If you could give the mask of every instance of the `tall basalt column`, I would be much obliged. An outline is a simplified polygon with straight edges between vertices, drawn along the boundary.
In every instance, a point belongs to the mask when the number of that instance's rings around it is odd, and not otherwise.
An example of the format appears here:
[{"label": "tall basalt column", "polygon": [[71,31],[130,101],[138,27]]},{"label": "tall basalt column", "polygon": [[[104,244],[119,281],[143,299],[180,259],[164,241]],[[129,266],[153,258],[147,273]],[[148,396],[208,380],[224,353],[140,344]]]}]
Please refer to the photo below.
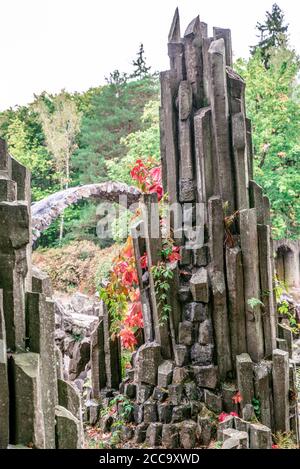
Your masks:
[{"label": "tall basalt column", "polygon": [[179,162],[179,202],[192,202],[195,200],[194,181],[193,152],[192,146],[191,123],[192,102],[193,96],[192,91],[192,87],[189,82],[183,80],[180,84],[178,96],[179,106],[179,120],[178,124],[180,157]]},{"label": "tall basalt column", "polygon": [[234,185],[233,172],[233,168],[230,151],[229,126],[229,112],[227,88],[226,69],[225,46],[223,38],[213,42],[208,51],[210,70],[210,87],[213,129],[218,159],[218,166],[220,189],[220,194],[224,202],[228,201],[230,212],[234,211],[235,205]]},{"label": "tall basalt column", "polygon": [[215,170],[216,156],[213,147],[211,131],[211,108],[203,108],[195,114],[194,119],[195,158],[196,176],[196,182],[197,200],[200,204],[201,202],[206,204],[206,208],[205,212],[207,212],[207,204],[210,197],[219,192],[218,179]]},{"label": "tall basalt column", "polygon": [[180,21],[178,7],[175,12],[172,24],[170,30],[168,38],[168,53],[170,60],[170,66],[171,70],[175,73],[178,83],[180,83],[180,81],[185,79],[186,72],[185,71],[184,48],[183,43],[181,39],[180,26]]},{"label": "tall basalt column", "polygon": [[248,175],[247,152],[247,145],[246,134],[245,119],[243,113],[237,113],[232,116],[232,135],[234,159],[235,174],[236,188],[236,206],[238,210],[245,209],[249,208],[249,203],[248,188],[249,184]]},{"label": "tall basalt column", "polygon": [[165,189],[168,193],[169,204],[177,203],[178,198],[177,192],[178,170],[178,155],[176,129],[177,128],[176,121],[176,114],[174,104],[177,92],[176,77],[176,73],[169,71],[160,73],[161,93],[161,120],[163,123],[163,144],[164,152],[162,155],[165,159],[162,164],[166,171],[166,185]]},{"label": "tall basalt column", "polygon": [[232,49],[231,30],[227,29],[216,27],[213,28],[214,39],[216,40],[223,39],[225,44],[226,58],[226,65],[230,67],[232,67],[233,60],[232,59]]},{"label": "tall basalt column", "polygon": [[257,219],[255,209],[250,209],[240,211],[240,226],[241,246],[243,259],[244,275],[245,297],[246,332],[247,336],[247,349],[252,361],[257,362],[264,357],[264,339],[263,335],[261,307],[259,303],[260,299],[259,257],[258,250]]},{"label": "tall basalt column", "polygon": [[2,290],[0,290],[0,449],[4,449],[7,448],[9,441],[9,398],[8,377],[7,358],[6,335],[4,318],[3,307],[3,303]]},{"label": "tall basalt column", "polygon": [[184,36],[184,48],[187,80],[188,80],[192,87],[193,93],[193,99],[194,105],[198,110],[203,104],[204,91],[203,86],[203,66],[201,49],[202,47],[202,41],[201,28],[199,16],[197,16],[189,25],[186,30]]},{"label": "tall basalt column", "polygon": [[270,233],[270,225],[258,225],[259,260],[260,272],[260,279],[262,299],[264,306],[263,323],[265,350],[265,356],[271,356],[272,352],[276,347],[276,325],[275,308],[273,294],[273,276],[271,259],[272,255],[270,240],[271,235]]},{"label": "tall basalt column", "polygon": [[54,303],[46,298],[44,294],[36,293],[27,293],[26,298],[26,307],[27,337],[29,348],[32,352],[40,354],[40,368],[42,396],[42,409],[44,418],[45,432],[45,443],[47,449],[55,448],[55,407],[58,403],[56,363],[54,334],[55,328],[55,318]]}]

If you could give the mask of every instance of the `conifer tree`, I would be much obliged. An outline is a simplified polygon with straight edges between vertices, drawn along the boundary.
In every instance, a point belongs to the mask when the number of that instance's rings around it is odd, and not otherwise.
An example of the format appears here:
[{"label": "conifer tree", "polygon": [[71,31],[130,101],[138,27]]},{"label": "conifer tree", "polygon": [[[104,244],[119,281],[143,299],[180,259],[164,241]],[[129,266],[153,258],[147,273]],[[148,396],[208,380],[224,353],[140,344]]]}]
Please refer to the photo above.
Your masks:
[{"label": "conifer tree", "polygon": [[275,3],[272,7],[272,12],[266,12],[266,18],[264,23],[257,22],[256,28],[260,34],[257,36],[259,39],[259,43],[255,46],[251,47],[251,54],[254,55],[258,50],[260,51],[262,60],[266,68],[268,68],[273,49],[279,47],[287,47],[288,41],[288,26],[285,22],[284,14],[280,7]]}]

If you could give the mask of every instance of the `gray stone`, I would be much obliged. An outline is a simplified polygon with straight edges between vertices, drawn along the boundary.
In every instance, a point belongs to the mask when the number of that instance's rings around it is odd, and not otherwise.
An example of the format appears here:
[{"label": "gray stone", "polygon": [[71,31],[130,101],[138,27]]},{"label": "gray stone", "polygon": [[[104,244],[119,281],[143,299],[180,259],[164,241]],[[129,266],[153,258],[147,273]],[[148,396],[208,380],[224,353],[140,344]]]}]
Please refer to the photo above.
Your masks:
[{"label": "gray stone", "polygon": [[184,394],[189,401],[195,400],[199,399],[199,391],[195,382],[191,381],[184,383],[183,386]]},{"label": "gray stone", "polygon": [[247,432],[244,432],[229,428],[224,430],[223,431],[223,441],[225,441],[228,439],[233,438],[239,441],[239,444],[241,448],[245,449],[249,448],[249,437]]},{"label": "gray stone", "polygon": [[292,358],[293,352],[293,334],[290,328],[282,324],[278,324],[278,329],[279,337],[285,340],[287,344],[287,350],[289,353],[289,358]]},{"label": "gray stone", "polygon": [[177,425],[171,424],[164,424],[162,430],[162,443],[165,448],[170,449],[178,448],[179,446],[179,438],[178,429]]},{"label": "gray stone", "polygon": [[228,415],[223,421],[218,424],[217,433],[217,441],[223,441],[223,430],[231,428],[235,428],[234,423],[235,421],[233,416]]},{"label": "gray stone", "polygon": [[277,349],[273,351],[273,366],[272,370],[273,382],[273,397],[274,405],[275,427],[276,431],[286,432],[290,431],[289,412],[289,359],[288,352],[282,351]]},{"label": "gray stone", "polygon": [[192,277],[190,281],[190,288],[193,298],[194,301],[199,302],[208,303],[209,299],[208,279],[207,270],[204,268],[200,268]]},{"label": "gray stone", "polygon": [[173,362],[169,360],[165,360],[158,368],[158,378],[157,383],[158,387],[165,388],[172,382],[173,370],[173,366],[174,368]]},{"label": "gray stone", "polygon": [[207,408],[217,414],[220,414],[222,411],[222,396],[218,395],[217,395],[206,389],[204,391],[204,401]]},{"label": "gray stone", "polygon": [[244,420],[249,421],[253,420],[255,417],[255,412],[252,404],[247,404],[243,407],[242,412],[242,416]]},{"label": "gray stone", "polygon": [[201,323],[200,322],[199,331],[199,335],[198,340],[201,345],[212,345],[213,343],[213,331],[212,324],[210,319],[208,319]]},{"label": "gray stone", "polygon": [[221,388],[223,404],[223,408],[226,413],[228,413],[233,412],[238,413],[238,404],[234,402],[234,399],[238,391],[237,388],[236,384],[233,382],[225,382],[221,383]]},{"label": "gray stone", "polygon": [[236,357],[237,382],[238,389],[241,395],[242,401],[242,405],[251,404],[254,396],[254,388],[253,377],[254,379],[253,370],[253,363],[249,355],[244,353]]},{"label": "gray stone", "polygon": [[137,403],[141,404],[148,400],[148,398],[152,395],[153,391],[153,387],[154,386],[141,384],[137,386]]},{"label": "gray stone", "polygon": [[180,438],[181,447],[185,449],[190,449],[194,448],[196,443],[196,439],[197,423],[192,420],[190,421],[186,421],[181,425],[180,430],[179,436]]},{"label": "gray stone", "polygon": [[224,273],[219,271],[215,272],[213,270],[210,275],[213,297],[213,303],[212,320],[213,324],[217,359],[218,366],[220,377],[221,379],[225,380],[228,372],[232,370],[232,365],[230,345],[229,328],[226,295],[226,289]]},{"label": "gray stone", "polygon": [[51,297],[53,294],[53,289],[51,283],[50,277],[44,272],[35,266],[32,266],[32,291],[38,293],[42,293],[46,295],[46,297]]},{"label": "gray stone", "polygon": [[198,109],[202,105],[204,91],[203,86],[203,67],[201,57],[201,42],[202,42],[200,21],[198,15],[189,25],[184,35],[184,45],[185,67],[187,76],[187,80],[191,83],[192,87],[193,95],[193,101]]},{"label": "gray stone", "polygon": [[95,426],[97,423],[99,419],[101,406],[99,402],[96,400],[90,400],[88,403],[87,407],[88,411],[88,423],[93,426]]},{"label": "gray stone", "polygon": [[249,422],[238,417],[234,417],[234,427],[236,430],[249,433],[249,430],[250,426]]},{"label": "gray stone", "polygon": [[162,106],[161,111],[161,124],[163,123],[162,141],[161,142],[163,161],[164,172],[166,175],[166,180],[165,189],[168,193],[169,203],[172,204],[177,202],[177,158],[178,152],[176,142],[176,121],[174,105],[175,93],[177,93],[178,87],[176,76],[174,72],[169,71],[160,73],[161,93],[161,102]]},{"label": "gray stone", "polygon": [[94,398],[99,398],[101,390],[105,388],[106,384],[106,366],[105,362],[104,341],[104,327],[103,318],[100,318],[99,324],[94,331],[91,336],[90,355],[91,369],[92,391]]},{"label": "gray stone", "polygon": [[228,202],[231,213],[235,208],[234,197],[233,169],[231,160],[230,149],[229,126],[229,114],[227,90],[226,67],[226,59],[225,44],[222,38],[212,42],[208,51],[211,81],[210,79],[210,91],[212,114],[213,133],[215,141],[219,166],[214,168],[216,173],[219,175],[220,193],[223,200]]},{"label": "gray stone", "polygon": [[155,385],[157,384],[157,380],[158,368],[161,359],[160,352],[160,345],[154,342],[152,343],[147,343],[141,346],[138,351],[136,361],[136,366],[135,381],[146,384]]},{"label": "gray stone", "polygon": [[246,330],[244,309],[245,307],[244,291],[243,270],[241,249],[237,247],[226,249],[226,272],[228,292],[228,314],[230,326],[230,334],[232,357],[232,362],[234,366],[236,365],[235,356],[239,355],[247,350],[246,339]]},{"label": "gray stone", "polygon": [[205,245],[200,248],[196,249],[193,250],[194,255],[193,258],[194,265],[198,267],[206,267],[208,263],[209,259],[209,249],[207,245]]},{"label": "gray stone", "polygon": [[211,365],[209,366],[193,366],[193,368],[192,369],[198,386],[210,389],[215,389],[217,385],[218,381],[218,370],[216,366]]},{"label": "gray stone", "polygon": [[[264,305],[264,309],[262,319],[264,336],[265,356],[269,357],[272,355],[272,351],[276,348],[276,323],[274,302],[273,295],[273,289],[272,254],[270,239],[271,239],[271,229],[269,225],[258,225],[257,229],[258,231],[259,256],[260,276],[260,284],[262,295],[262,301]],[[289,353],[291,358],[291,352],[292,346]]]},{"label": "gray stone", "polygon": [[79,392],[74,385],[70,382],[65,381],[58,378],[58,404],[63,407],[70,411],[82,424],[82,414],[81,397]]},{"label": "gray stone", "polygon": [[80,423],[78,419],[70,412],[66,409],[60,406],[56,406],[55,410],[56,424],[56,435],[57,449],[80,449],[82,446],[82,436],[81,432]]},{"label": "gray stone", "polygon": [[131,383],[127,383],[125,384],[124,393],[128,398],[133,399],[136,397],[136,392],[137,386],[135,384]]},{"label": "gray stone", "polygon": [[[208,200],[214,193],[218,193],[218,188],[214,186],[218,184],[218,179],[216,174],[214,174],[214,160],[216,156],[212,142],[212,133],[211,112],[211,108],[203,108],[196,112],[194,116],[194,129],[195,151],[196,180],[197,182],[196,186],[198,202],[206,204]],[[207,246],[204,246],[194,251],[194,264],[200,267],[206,266],[208,262],[208,251]],[[205,223],[207,217],[205,213]]]},{"label": "gray stone", "polygon": [[254,367],[254,379],[255,395],[259,397],[260,405],[260,422],[264,425],[271,428],[272,426],[272,418],[271,395],[271,378],[272,374],[271,370],[273,365],[269,362],[262,362]]},{"label": "gray stone", "polygon": [[225,45],[225,50],[226,64],[228,67],[232,67],[233,63],[232,56],[232,47],[231,34],[231,30],[217,27],[214,27],[213,30],[214,40],[218,40],[223,38]]},{"label": "gray stone", "polygon": [[147,429],[146,434],[146,439],[145,441],[148,446],[153,447],[160,446],[161,444],[162,430],[163,425],[160,423],[150,423]]},{"label": "gray stone", "polygon": [[188,345],[192,345],[193,341],[193,324],[190,322],[186,321],[179,323],[179,337],[178,339],[180,344],[190,346]]},{"label": "gray stone", "polygon": [[172,384],[183,384],[189,377],[189,373],[187,369],[182,367],[176,367],[174,368]]},{"label": "gray stone", "polygon": [[220,197],[216,196],[212,196],[208,201],[208,215],[209,241],[211,260],[211,266],[214,271],[219,272],[224,272],[224,256],[223,252],[224,244],[224,220],[223,203]]},{"label": "gray stone", "polygon": [[187,404],[184,405],[176,406],[173,408],[172,415],[172,423],[178,423],[191,418],[191,406]]},{"label": "gray stone", "polygon": [[208,345],[202,345],[198,343],[195,343],[191,348],[191,360],[193,365],[206,366],[211,365],[213,360],[213,358],[214,346],[210,344]]},{"label": "gray stone", "polygon": [[247,346],[248,352],[252,360],[257,363],[264,355],[264,345],[261,308],[260,303],[252,307],[249,301],[255,299],[260,300],[259,258],[258,253],[258,243],[257,226],[256,209],[240,210],[240,223],[241,245],[243,258],[244,276],[245,300],[246,322]]},{"label": "gray stone", "polygon": [[168,392],[164,388],[160,388],[156,387],[153,392],[152,398],[157,401],[161,402],[165,401],[168,396]]},{"label": "gray stone", "polygon": [[146,401],[144,404],[144,416],[143,418],[145,423],[147,423],[156,422],[158,418],[157,411],[157,403],[152,401]]},{"label": "gray stone", "polygon": [[206,320],[208,316],[207,305],[203,303],[199,303],[193,302],[194,303],[189,303],[184,306],[183,316],[185,321],[196,322],[202,322]]},{"label": "gray stone", "polygon": [[142,404],[134,404],[134,412],[133,410],[134,422],[137,424],[141,424],[143,421],[144,412],[144,408]]},{"label": "gray stone", "polygon": [[180,249],[180,265],[183,266],[188,266],[190,265],[192,261],[191,257],[192,253],[192,250],[187,248],[183,246],[181,246]]},{"label": "gray stone", "polygon": [[167,424],[171,422],[172,418],[173,405],[172,405],[167,402],[163,403],[158,403],[157,408],[158,414],[158,418],[161,423]]},{"label": "gray stone", "polygon": [[213,430],[213,424],[211,416],[199,415],[198,418],[197,423],[199,436],[199,440],[201,445],[207,447],[209,444],[212,438]]},{"label": "gray stone", "polygon": [[226,439],[222,445],[222,449],[240,449],[240,444],[239,440],[233,437],[231,438]]},{"label": "gray stone", "polygon": [[40,354],[41,368],[41,384],[42,406],[45,429],[45,443],[47,448],[51,449],[55,449],[55,406],[58,402],[57,381],[56,362],[55,345],[54,340],[55,322],[54,303],[48,299],[44,294],[38,293],[26,293],[26,300],[27,335],[29,339],[29,347],[31,351]]},{"label": "gray stone", "polygon": [[272,436],[270,428],[260,424],[251,424],[250,427],[250,448],[253,449],[271,449],[272,445]]},{"label": "gray stone", "polygon": [[8,445],[9,441],[9,396],[8,379],[7,358],[6,335],[4,319],[3,307],[2,300],[2,290],[0,290],[0,449],[6,449]]},{"label": "gray stone", "polygon": [[37,448],[45,449],[45,435],[44,418],[42,410],[41,381],[39,354],[33,353],[26,353],[11,355],[10,364],[13,380],[12,384],[13,388],[13,392],[16,400],[15,410],[12,423],[14,431],[12,438],[16,444],[32,445]]},{"label": "gray stone", "polygon": [[186,303],[192,300],[192,297],[190,289],[188,286],[182,286],[181,288],[180,286],[178,293],[179,299],[181,303]]},{"label": "gray stone", "polygon": [[249,183],[247,161],[247,147],[246,124],[244,112],[239,112],[231,116],[233,149],[236,184],[237,209],[240,210],[249,208],[249,204],[248,187]]},{"label": "gray stone", "polygon": [[187,364],[188,360],[188,351],[186,346],[184,345],[176,345],[174,349],[175,363],[175,364],[177,367],[181,367]]},{"label": "gray stone", "polygon": [[168,386],[169,395],[169,399],[172,404],[176,406],[177,406],[181,403],[183,391],[183,386],[180,384],[173,384]]},{"label": "gray stone", "polygon": [[90,360],[90,338],[86,337],[80,341],[77,341],[74,346],[73,353],[69,366],[69,375],[71,380],[76,379],[85,369]]},{"label": "gray stone", "polygon": [[142,423],[136,426],[135,431],[134,442],[137,444],[139,444],[144,442],[146,438],[146,433],[149,425],[145,423]]}]

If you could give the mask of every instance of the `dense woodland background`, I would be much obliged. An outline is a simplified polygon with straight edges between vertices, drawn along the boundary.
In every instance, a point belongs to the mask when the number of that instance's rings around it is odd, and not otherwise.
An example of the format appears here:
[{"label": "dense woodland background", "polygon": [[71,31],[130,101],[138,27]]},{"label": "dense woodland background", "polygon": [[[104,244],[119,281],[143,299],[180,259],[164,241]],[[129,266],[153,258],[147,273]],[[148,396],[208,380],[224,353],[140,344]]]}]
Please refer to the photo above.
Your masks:
[{"label": "dense woodland background", "polygon": [[[128,75],[118,70],[113,71],[106,79],[106,84],[82,93],[71,94],[63,90],[58,95],[51,95],[45,92],[35,98],[33,103],[4,111],[0,115],[0,136],[7,140],[10,152],[32,170],[32,194],[35,201],[68,186],[111,180],[122,181],[132,184],[129,167],[139,158],[146,159],[150,157],[159,161],[159,77],[147,62],[142,44],[135,58],[132,63],[132,73]],[[248,117],[252,118],[255,161],[255,178],[269,197],[272,205],[273,238],[299,238],[300,206],[299,200],[300,192],[300,58],[290,46],[288,30],[282,10],[275,4],[262,23],[257,23],[258,43],[252,47],[249,59],[237,59],[234,68],[246,81],[246,100]],[[83,202],[66,210],[63,221],[58,219],[39,240],[39,248],[52,248],[68,244],[70,252],[78,252],[78,242],[88,243],[88,253],[92,242],[98,244],[97,249],[104,247],[96,237],[96,206],[90,202]],[[110,243],[123,241],[116,229],[115,238]]]}]

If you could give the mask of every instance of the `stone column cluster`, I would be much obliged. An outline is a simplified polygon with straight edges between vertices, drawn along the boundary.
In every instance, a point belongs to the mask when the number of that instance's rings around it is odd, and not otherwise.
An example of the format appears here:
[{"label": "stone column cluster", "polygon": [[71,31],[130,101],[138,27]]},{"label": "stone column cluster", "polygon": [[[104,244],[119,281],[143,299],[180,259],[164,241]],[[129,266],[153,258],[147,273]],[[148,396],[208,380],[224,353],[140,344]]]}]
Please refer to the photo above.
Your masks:
[{"label": "stone column cluster", "polygon": [[30,173],[26,168],[8,154],[5,142],[0,139],[0,448],[26,447],[51,449],[56,448],[80,448],[83,444],[82,421],[80,397],[73,385],[61,379],[62,375],[54,341],[55,320],[54,303],[48,296],[48,279],[36,272],[33,277],[31,266],[31,209]]},{"label": "stone column cluster", "polygon": [[[147,212],[132,230],[141,234],[133,239],[143,307],[145,342],[133,357],[133,368],[120,388],[135,404],[132,420],[137,424],[135,439],[153,445],[193,447],[197,442],[206,446],[213,435],[212,421],[222,412],[239,414],[220,426],[218,438],[227,447],[270,448],[272,440],[271,433],[293,431],[298,442],[299,428],[294,366],[289,357],[292,345],[292,335],[288,329],[278,328],[273,284],[274,272],[273,248],[270,230],[270,203],[260,187],[253,180],[251,122],[245,114],[245,81],[232,70],[231,34],[229,29],[213,28],[213,37],[209,37],[207,25],[197,17],[190,23],[182,39],[178,10],[176,10],[169,36],[168,52],[170,59],[170,70],[161,73],[161,106],[160,110],[161,152],[164,188],[171,204],[189,205],[193,214],[199,205],[204,206],[204,244],[193,248],[188,232],[175,239],[180,248],[181,260],[170,266],[174,274],[170,286],[168,304],[172,307],[167,323],[160,324],[160,304],[155,292],[152,267],[160,262],[161,236],[153,236],[153,225],[159,226],[159,216],[154,194],[144,196],[144,208],[152,206],[151,217]],[[140,268],[140,258],[146,251],[148,259],[148,273]]]}]

